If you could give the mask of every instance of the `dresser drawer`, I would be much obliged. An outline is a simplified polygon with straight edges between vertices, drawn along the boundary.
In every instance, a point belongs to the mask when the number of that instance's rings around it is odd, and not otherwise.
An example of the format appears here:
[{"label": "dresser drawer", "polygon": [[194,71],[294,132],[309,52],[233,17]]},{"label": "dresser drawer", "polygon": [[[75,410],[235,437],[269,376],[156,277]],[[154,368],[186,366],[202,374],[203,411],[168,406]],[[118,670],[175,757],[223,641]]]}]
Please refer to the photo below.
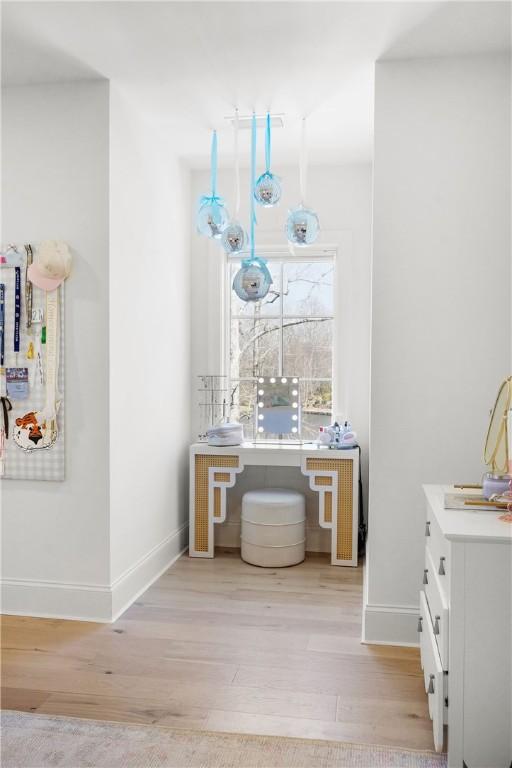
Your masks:
[{"label": "dresser drawer", "polygon": [[449,604],[450,586],[450,568],[451,564],[450,549],[450,542],[443,535],[435,517],[427,505],[427,518],[425,526],[425,533],[426,547],[429,552],[437,574],[439,577],[439,584],[447,605]]},{"label": "dresser drawer", "polygon": [[425,690],[428,696],[429,713],[432,721],[435,751],[441,752],[443,747],[443,730],[445,697],[447,693],[445,689],[445,676],[443,670],[430,620],[429,610],[425,594],[422,590],[420,594],[420,617],[419,628],[421,665],[424,675]]},{"label": "dresser drawer", "polygon": [[435,638],[439,653],[443,669],[448,670],[449,638],[449,611],[446,599],[442,590],[440,581],[442,577],[438,575],[437,571],[428,547],[426,551],[424,577],[424,591],[427,599],[429,611],[429,621],[431,625],[432,632]]}]

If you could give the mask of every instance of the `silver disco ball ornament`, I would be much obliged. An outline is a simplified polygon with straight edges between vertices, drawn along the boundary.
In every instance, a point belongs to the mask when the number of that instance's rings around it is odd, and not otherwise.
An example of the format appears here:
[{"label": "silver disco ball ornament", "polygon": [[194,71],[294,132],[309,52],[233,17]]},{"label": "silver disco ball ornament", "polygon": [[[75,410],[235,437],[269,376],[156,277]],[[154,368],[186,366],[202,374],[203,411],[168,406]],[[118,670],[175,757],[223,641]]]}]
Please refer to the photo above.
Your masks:
[{"label": "silver disco ball ornament", "polygon": [[266,296],[272,283],[272,279],[269,271],[264,261],[258,257],[243,261],[240,270],[236,273],[233,283],[233,289],[240,299],[247,302],[260,300]]},{"label": "silver disco ball ornament", "polygon": [[224,230],[221,237],[221,243],[226,253],[236,253],[244,249],[247,241],[247,235],[241,224],[235,221],[230,221]]},{"label": "silver disco ball ornament", "polygon": [[287,238],[290,243],[299,246],[306,246],[311,244],[317,239],[320,229],[319,220],[317,214],[310,209],[301,206],[289,212],[286,227]]},{"label": "silver disco ball ornament", "polygon": [[197,215],[196,221],[197,231],[201,234],[209,238],[220,239],[224,230],[229,222],[229,214],[220,198],[214,197],[204,199],[200,206]]},{"label": "silver disco ball ornament", "polygon": [[280,179],[275,175],[267,171],[259,177],[255,184],[254,195],[256,202],[264,207],[271,207],[277,205],[280,200],[282,192],[281,188]]}]

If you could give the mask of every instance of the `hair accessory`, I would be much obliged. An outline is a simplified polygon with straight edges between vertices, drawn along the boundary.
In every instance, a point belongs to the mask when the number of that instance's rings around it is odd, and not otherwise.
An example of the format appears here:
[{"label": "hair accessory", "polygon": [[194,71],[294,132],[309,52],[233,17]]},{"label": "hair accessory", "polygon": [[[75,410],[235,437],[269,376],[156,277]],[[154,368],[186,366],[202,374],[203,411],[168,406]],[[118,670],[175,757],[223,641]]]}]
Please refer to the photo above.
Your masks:
[{"label": "hair accessory", "polygon": [[199,207],[196,219],[196,224],[198,233],[214,239],[220,239],[222,234],[228,223],[229,219],[229,215],[225,207],[224,202],[217,194],[217,132],[213,131],[211,151],[211,196],[203,195],[199,202]]},{"label": "hair accessory", "polygon": [[301,203],[298,207],[289,211],[286,226],[287,239],[292,245],[305,246],[312,244],[317,238],[320,230],[319,221],[317,214],[305,205],[307,168],[306,147],[306,120],[304,117],[302,123],[300,158],[299,166],[300,188]]},{"label": "hair accessory", "polygon": [[0,254],[0,267],[22,267],[24,263],[22,254],[17,251],[16,245],[10,244],[5,252]]},{"label": "hair accessory", "polygon": [[39,246],[37,250],[37,260],[27,268],[27,276],[32,283],[42,290],[47,292],[55,290],[69,276],[71,269],[71,255],[68,247],[66,243],[61,241],[44,241]]},{"label": "hair accessory", "polygon": [[28,277],[28,269],[33,262],[33,252],[31,244],[26,244],[25,249],[27,258],[25,276],[25,296],[26,318],[26,325],[27,329],[30,329],[32,324],[32,302],[33,298],[32,289],[32,283]]},{"label": "hair accessory", "polygon": [[281,186],[279,177],[271,173],[270,169],[271,159],[271,122],[270,113],[267,113],[265,140],[265,148],[266,170],[258,179],[254,187],[254,195],[256,202],[265,207],[272,207],[278,204],[281,197]]},{"label": "hair accessory", "polygon": [[238,109],[235,110],[234,131],[234,164],[235,186],[235,208],[234,217],[227,225],[222,234],[221,241],[222,246],[227,253],[236,253],[244,249],[247,239],[246,232],[238,220],[239,216],[240,202],[240,179],[239,160],[238,137],[239,128]]},{"label": "hair accessory", "polygon": [[244,301],[258,301],[266,296],[272,283],[272,278],[264,260],[255,254],[255,227],[256,221],[254,205],[255,197],[252,193],[254,186],[256,159],[256,118],[253,113],[252,124],[251,159],[250,210],[250,256],[242,261],[241,267],[234,277],[233,289],[239,298]]}]

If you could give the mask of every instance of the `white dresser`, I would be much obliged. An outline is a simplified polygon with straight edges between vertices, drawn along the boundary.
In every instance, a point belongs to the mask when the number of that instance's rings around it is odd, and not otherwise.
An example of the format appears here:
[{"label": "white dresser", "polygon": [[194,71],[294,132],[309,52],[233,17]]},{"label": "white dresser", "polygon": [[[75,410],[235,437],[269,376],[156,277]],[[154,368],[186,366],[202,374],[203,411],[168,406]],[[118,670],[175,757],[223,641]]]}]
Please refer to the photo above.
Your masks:
[{"label": "white dresser", "polygon": [[443,499],[448,487],[428,485],[423,487],[426,496],[425,559],[418,625],[422,665],[433,726],[435,747],[439,751],[447,747],[449,768],[511,768],[512,758],[512,524],[498,520],[500,511],[444,510]]}]

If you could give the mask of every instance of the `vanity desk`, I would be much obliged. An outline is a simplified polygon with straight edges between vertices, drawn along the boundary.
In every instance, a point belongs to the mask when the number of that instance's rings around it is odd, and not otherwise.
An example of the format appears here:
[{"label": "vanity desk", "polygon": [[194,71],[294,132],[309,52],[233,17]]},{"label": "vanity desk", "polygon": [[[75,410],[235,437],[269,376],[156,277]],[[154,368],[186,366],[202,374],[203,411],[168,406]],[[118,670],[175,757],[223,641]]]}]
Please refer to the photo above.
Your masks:
[{"label": "vanity desk", "polygon": [[238,446],[226,447],[214,447],[204,443],[194,443],[190,449],[190,505],[189,509],[190,529],[189,553],[191,557],[214,558],[214,525],[223,523],[226,518],[226,490],[235,485],[237,476],[248,465],[294,467],[299,467],[303,475],[309,478],[310,487],[319,494],[319,526],[331,530],[331,565],[356,566],[358,557],[359,461],[359,448],[333,450],[313,443],[293,444],[269,443],[244,443]]},{"label": "vanity desk", "polygon": [[419,635],[421,658],[436,750],[442,750],[444,741],[443,724],[447,725],[448,768],[510,768],[512,755],[512,524],[499,519],[502,511],[444,509],[444,493],[453,490],[446,486],[426,485],[425,557],[420,598]]}]

